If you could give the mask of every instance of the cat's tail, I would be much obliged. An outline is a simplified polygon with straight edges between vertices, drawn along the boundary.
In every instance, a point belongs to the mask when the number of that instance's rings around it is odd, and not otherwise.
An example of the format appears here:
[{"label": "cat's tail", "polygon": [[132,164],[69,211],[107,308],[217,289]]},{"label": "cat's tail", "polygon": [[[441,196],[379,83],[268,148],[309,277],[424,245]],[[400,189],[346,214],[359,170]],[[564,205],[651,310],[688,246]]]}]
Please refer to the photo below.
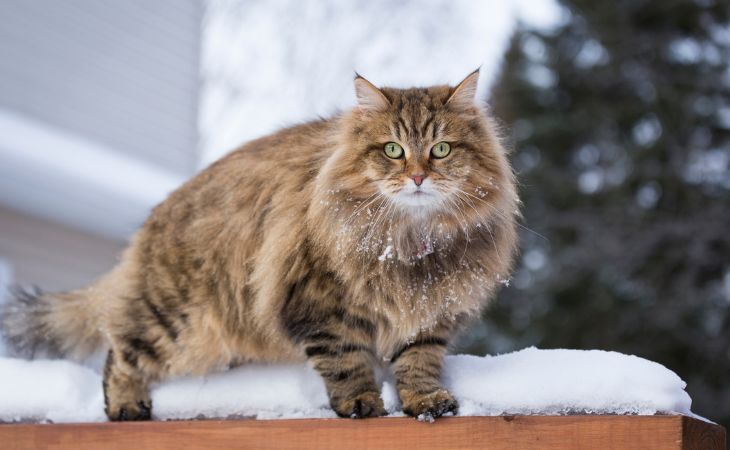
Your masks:
[{"label": "cat's tail", "polygon": [[102,347],[103,337],[98,326],[100,321],[97,312],[99,300],[94,298],[94,288],[90,288],[60,293],[44,293],[39,290],[14,290],[8,302],[0,306],[0,331],[10,349],[15,355],[28,358],[41,357],[58,358],[65,357],[81,360],[89,356]]}]

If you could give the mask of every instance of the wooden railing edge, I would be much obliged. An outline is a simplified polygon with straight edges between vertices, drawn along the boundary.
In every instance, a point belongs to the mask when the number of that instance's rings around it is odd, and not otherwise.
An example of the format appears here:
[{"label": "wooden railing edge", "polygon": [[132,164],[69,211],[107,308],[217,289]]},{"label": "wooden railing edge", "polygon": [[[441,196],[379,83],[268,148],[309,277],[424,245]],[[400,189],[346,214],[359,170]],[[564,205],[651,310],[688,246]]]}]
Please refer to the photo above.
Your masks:
[{"label": "wooden railing edge", "polygon": [[662,450],[672,449],[693,450],[725,450],[726,430],[721,426],[685,416],[572,415],[568,416],[529,416],[453,417],[443,418],[433,423],[422,423],[405,417],[359,420],[337,419],[234,420],[161,421],[143,422],[63,424],[0,424],[0,447],[10,450],[43,448],[52,449],[115,449],[144,448],[167,449],[222,448],[299,449],[417,448],[421,450],[448,448],[453,449],[487,448],[496,449],[589,449],[598,448]]}]

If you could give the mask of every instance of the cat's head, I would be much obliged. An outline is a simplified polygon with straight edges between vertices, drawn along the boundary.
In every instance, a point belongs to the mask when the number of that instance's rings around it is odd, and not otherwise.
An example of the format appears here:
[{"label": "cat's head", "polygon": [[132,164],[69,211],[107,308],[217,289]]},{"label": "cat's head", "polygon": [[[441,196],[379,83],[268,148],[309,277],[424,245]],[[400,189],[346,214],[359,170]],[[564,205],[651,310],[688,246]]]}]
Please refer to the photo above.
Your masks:
[{"label": "cat's head", "polygon": [[358,104],[343,120],[343,147],[337,156],[338,184],[359,198],[382,197],[395,208],[412,215],[444,211],[483,209],[483,203],[490,203],[489,196],[506,184],[511,192],[512,174],[501,146],[483,106],[475,99],[479,75],[476,70],[455,87],[445,86],[404,89],[378,88],[360,76],[354,78]]}]

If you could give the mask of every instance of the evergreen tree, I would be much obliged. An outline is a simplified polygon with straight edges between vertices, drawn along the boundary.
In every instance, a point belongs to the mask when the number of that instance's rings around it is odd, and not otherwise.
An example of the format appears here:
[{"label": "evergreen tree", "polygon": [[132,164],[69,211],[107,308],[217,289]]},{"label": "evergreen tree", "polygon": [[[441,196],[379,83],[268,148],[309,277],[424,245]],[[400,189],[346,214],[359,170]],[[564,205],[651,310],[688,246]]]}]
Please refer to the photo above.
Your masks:
[{"label": "evergreen tree", "polygon": [[730,222],[730,2],[706,0],[618,1],[562,0],[567,16],[558,28],[549,32],[521,27],[514,38],[492,97],[495,116],[505,122],[513,149],[512,160],[521,183],[525,229],[522,233],[522,255],[511,284],[463,344],[463,351],[500,352],[531,345],[547,348],[557,347],[614,350],[638,355],[664,364],[687,381],[695,412],[730,423]]}]

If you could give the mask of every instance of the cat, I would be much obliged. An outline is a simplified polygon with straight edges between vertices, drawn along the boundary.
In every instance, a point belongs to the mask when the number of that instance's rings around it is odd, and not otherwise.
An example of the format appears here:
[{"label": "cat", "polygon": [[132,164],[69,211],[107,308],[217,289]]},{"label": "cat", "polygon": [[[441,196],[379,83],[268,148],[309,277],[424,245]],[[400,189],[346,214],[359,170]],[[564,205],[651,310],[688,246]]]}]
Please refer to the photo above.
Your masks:
[{"label": "cat", "polygon": [[148,384],[183,375],[199,375],[249,362],[307,361],[323,378],[332,409],[341,417],[374,417],[386,414],[373,368],[386,362],[391,366],[404,413],[412,416],[434,418],[458,411],[458,402],[440,383],[443,358],[456,333],[481,311],[509,275],[516,248],[519,203],[513,173],[493,123],[477,96],[478,70],[455,86],[401,89],[378,88],[359,75],[354,79],[357,106],[332,118],[296,125],[244,144],[192,178],[159,204],[130,242],[117,267],[89,287],[65,293],[18,292],[2,313],[2,331],[17,354],[82,358],[97,349],[109,349],[102,376],[106,413],[110,420],[147,420],[153,416]]}]

